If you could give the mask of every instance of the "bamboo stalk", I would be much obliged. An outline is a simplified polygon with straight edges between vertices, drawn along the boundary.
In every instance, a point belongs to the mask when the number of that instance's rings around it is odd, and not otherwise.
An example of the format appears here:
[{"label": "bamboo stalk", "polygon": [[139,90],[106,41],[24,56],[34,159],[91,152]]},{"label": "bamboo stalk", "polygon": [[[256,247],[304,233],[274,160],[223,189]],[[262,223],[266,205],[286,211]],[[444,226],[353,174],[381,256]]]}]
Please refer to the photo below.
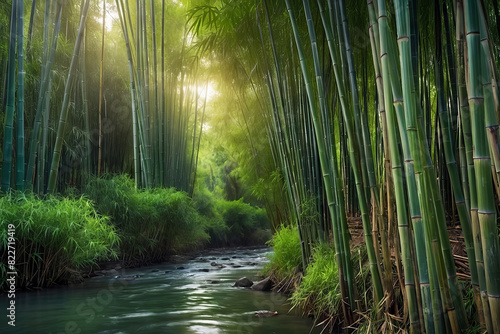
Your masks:
[{"label": "bamboo stalk", "polygon": [[55,192],[57,177],[59,170],[59,165],[64,135],[68,114],[69,97],[77,64],[81,42],[83,35],[84,27],[88,11],[90,1],[86,0],[81,13],[80,24],[73,54],[66,83],[63,102],[62,104],[56,139],[50,171],[47,190],[50,194]]},{"label": "bamboo stalk", "polygon": [[25,146],[24,123],[24,2],[21,0],[17,0],[17,16],[18,14],[17,23],[17,54],[18,58],[17,65],[18,70],[17,87],[17,104],[16,113],[17,117],[16,124],[16,132],[17,136],[16,141],[16,186],[17,190],[24,192],[25,188]]},{"label": "bamboo stalk", "polygon": [[11,189],[12,159],[13,149],[14,123],[15,79],[15,54],[16,50],[17,12],[17,1],[12,3],[11,20],[9,36],[8,62],[7,67],[7,88],[5,120],[4,140],[1,188],[2,192],[7,192]]},{"label": "bamboo stalk", "polygon": [[465,2],[465,16],[467,36],[469,67],[469,80],[470,84],[469,95],[469,102],[472,124],[472,138],[474,145],[474,166],[477,183],[477,214],[480,226],[481,241],[483,246],[486,284],[490,313],[484,310],[487,323],[491,319],[492,332],[500,332],[500,294],[500,265],[499,261],[500,247],[496,224],[496,208],[493,193],[493,186],[491,177],[489,148],[487,142],[485,123],[485,110],[483,89],[481,79],[482,74],[481,62],[485,60],[480,53],[480,33],[478,4],[474,1],[469,0]]}]

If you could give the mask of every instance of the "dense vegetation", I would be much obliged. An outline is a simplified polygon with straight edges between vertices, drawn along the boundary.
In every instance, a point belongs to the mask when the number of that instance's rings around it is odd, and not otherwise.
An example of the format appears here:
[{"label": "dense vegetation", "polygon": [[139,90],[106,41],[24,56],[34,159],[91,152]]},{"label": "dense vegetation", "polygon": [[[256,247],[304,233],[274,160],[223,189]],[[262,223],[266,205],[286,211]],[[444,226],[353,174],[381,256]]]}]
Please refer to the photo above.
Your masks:
[{"label": "dense vegetation", "polygon": [[[0,242],[1,248],[6,251],[8,241],[7,227],[10,223],[15,225],[16,249],[16,257],[17,283],[19,288],[28,287],[43,287],[70,281],[73,275],[78,276],[77,270],[82,269],[103,260],[111,260],[117,257],[116,249],[119,243],[119,239],[116,228],[110,224],[109,219],[97,213],[88,199],[82,198],[62,198],[50,197],[43,200],[31,195],[27,196],[13,194],[0,198],[1,211],[0,216],[1,231]],[[0,284],[3,290],[8,269],[7,264],[7,252],[2,250],[0,269],[2,274]]]},{"label": "dense vegetation", "polygon": [[[377,319],[371,330],[403,328],[415,333],[454,333],[475,328],[467,312],[472,312],[482,331],[500,334],[500,249],[498,212],[500,196],[500,94],[498,80],[500,17],[498,1],[448,0],[289,1],[248,0],[96,1],[13,1],[0,4],[1,155],[1,201],[2,247],[6,247],[6,225],[15,224],[20,263],[27,263],[25,285],[46,285],[65,280],[78,268],[116,256],[127,265],[160,261],[172,254],[208,245],[220,247],[260,243],[270,237],[265,230],[269,223],[278,233],[274,237],[275,254],[268,269],[280,283],[297,286],[295,301],[334,321],[331,313],[341,305],[340,323],[345,327],[358,326],[370,314]],[[467,261],[461,277],[469,278],[472,294],[459,281],[448,229],[457,226],[462,232]],[[362,224],[367,261],[361,261],[363,279],[357,280],[358,263],[352,250],[349,225],[359,220]],[[41,266],[55,266],[47,277],[38,276]],[[44,251],[57,245],[66,251],[55,254]],[[321,279],[336,274],[336,282]]]},{"label": "dense vegetation", "polygon": [[[80,280],[83,269],[88,272],[100,262],[118,259],[123,266],[134,266],[165,261],[172,255],[195,251],[205,247],[218,247],[263,245],[270,237],[269,225],[264,211],[241,201],[221,201],[205,204],[202,211],[185,193],[172,188],[136,189],[131,179],[125,176],[93,178],[88,184],[83,195],[70,194],[66,197],[54,197],[40,198],[34,195],[13,194],[0,198],[1,209],[0,216],[1,229],[0,244],[3,250],[8,248],[8,224],[15,224],[16,248],[19,278],[17,282],[19,288],[43,287]],[[1,277],[0,287],[4,287],[7,269],[7,252],[2,252]]]}]

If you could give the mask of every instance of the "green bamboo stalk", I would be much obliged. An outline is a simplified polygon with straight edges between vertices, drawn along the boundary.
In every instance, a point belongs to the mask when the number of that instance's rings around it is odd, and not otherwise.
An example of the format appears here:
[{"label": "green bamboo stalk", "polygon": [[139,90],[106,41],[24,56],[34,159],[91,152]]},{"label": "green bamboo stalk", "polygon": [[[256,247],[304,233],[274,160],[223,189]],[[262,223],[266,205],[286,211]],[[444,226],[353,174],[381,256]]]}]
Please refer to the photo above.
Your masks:
[{"label": "green bamboo stalk", "polygon": [[[460,327],[464,328],[465,317],[462,317],[463,303],[461,296],[458,296],[459,287],[457,285],[455,269],[445,225],[444,212],[432,165],[426,143],[426,139],[418,119],[416,104],[416,95],[412,79],[412,67],[410,61],[410,47],[408,37],[408,5],[405,0],[395,1],[399,48],[402,72],[403,94],[405,102],[405,114],[410,148],[415,164],[416,178],[420,193],[420,201],[422,206],[424,221],[429,239],[432,243],[432,251],[435,256],[437,275],[439,282],[441,297],[451,325],[454,331],[458,331]],[[441,252],[436,251],[441,247]],[[461,316],[456,316],[458,311]]]},{"label": "green bamboo stalk", "polygon": [[460,182],[458,168],[455,158],[453,143],[453,137],[451,133],[450,118],[447,108],[444,94],[443,85],[441,43],[441,30],[440,23],[439,6],[436,6],[436,55],[435,74],[438,103],[438,112],[440,119],[441,130],[443,141],[446,164],[451,181],[456,205],[465,241],[471,275],[471,279],[473,286],[478,284],[476,261],[475,258],[470,215],[467,208]]},{"label": "green bamboo stalk", "polygon": [[380,56],[381,60],[383,77],[391,77],[391,82],[392,96],[384,89],[384,94],[389,94],[384,99],[392,100],[396,111],[397,121],[389,114],[386,116],[389,130],[392,123],[399,131],[405,164],[405,171],[407,179],[407,189],[409,204],[409,210],[414,231],[416,254],[418,265],[418,275],[419,279],[423,313],[425,328],[427,332],[432,333],[435,331],[435,326],[441,322],[439,318],[433,318],[441,312],[439,309],[435,310],[431,307],[432,302],[431,298],[430,279],[426,252],[424,230],[415,177],[414,166],[410,153],[408,141],[408,134],[406,130],[406,121],[404,116],[402,91],[399,71],[396,65],[397,60],[393,46],[390,39],[390,35],[385,6],[385,0],[378,1],[379,13],[379,19],[378,23],[381,37],[380,46]]},{"label": "green bamboo stalk", "polygon": [[[478,7],[481,13],[480,20],[480,31],[482,51],[480,54],[484,57],[481,63],[482,73],[482,82],[484,95],[485,111],[485,122],[492,166],[492,170],[498,180],[500,173],[500,150],[499,139],[500,135],[499,130],[499,126],[497,116],[497,98],[495,94],[497,90],[496,85],[495,66],[491,60],[491,54],[486,20],[483,13],[481,4]],[[500,190],[497,182],[494,182],[494,187],[498,194]]]},{"label": "green bamboo stalk", "polygon": [[9,39],[9,51],[7,70],[7,80],[8,84],[6,98],[5,128],[4,133],[4,140],[1,188],[2,192],[8,192],[11,188],[12,160],[14,128],[14,114],[15,92],[15,69],[16,65],[15,58],[16,46],[17,16],[17,1],[12,3]]},{"label": "green bamboo stalk", "polygon": [[[324,140],[323,128],[320,121],[316,103],[314,97],[313,89],[311,85],[310,78],[306,63],[302,42],[298,30],[294,13],[289,0],[286,0],[287,8],[293,31],[300,62],[301,68],[309,103],[309,110],[314,126],[318,151],[325,189],[332,218],[335,214],[333,204],[336,202],[333,191],[334,187],[330,171],[329,162],[327,157],[326,146]],[[346,311],[345,313],[347,325],[352,321],[349,316],[351,311],[349,310],[353,307],[354,295],[349,296],[350,305],[346,305]],[[315,41],[314,32],[311,28],[309,21],[308,27],[310,30],[311,44],[313,45]],[[309,8],[307,0],[304,1],[304,8]],[[322,88],[322,81],[321,84],[317,88],[319,92]]]},{"label": "green bamboo stalk", "polygon": [[484,268],[483,251],[481,240],[478,216],[476,178],[475,174],[473,156],[472,135],[468,97],[466,85],[465,37],[464,8],[462,0],[456,1],[456,24],[458,52],[457,51],[458,62],[458,80],[460,111],[461,125],[465,147],[466,173],[468,181],[466,185],[469,190],[469,201],[468,206],[470,210],[476,262],[477,266],[478,280],[479,286],[473,286],[475,299],[478,310],[478,314],[480,322],[483,328],[492,329],[488,299],[486,289],[486,280]]},{"label": "green bamboo stalk", "polygon": [[48,87],[44,101],[44,110],[42,113],[42,120],[43,126],[41,130],[41,145],[39,145],[39,150],[40,152],[38,165],[39,163],[40,169],[37,173],[38,176],[37,191],[39,194],[44,193],[45,189],[45,182],[46,174],[45,176],[46,164],[46,154],[48,146],[49,126],[50,110],[49,106],[50,104],[50,100],[51,82],[49,82]]},{"label": "green bamboo stalk", "polygon": [[54,29],[52,41],[50,44],[50,54],[48,51],[49,46],[48,39],[48,28],[50,8],[46,4],[46,12],[44,26],[44,39],[44,46],[47,50],[44,51],[46,58],[42,65],[42,78],[38,97],[33,129],[30,136],[29,147],[29,153],[28,164],[26,172],[26,180],[28,180],[28,190],[31,190],[34,183],[33,178],[34,171],[36,160],[36,154],[38,146],[39,146],[42,122],[43,117],[48,119],[44,112],[48,112],[48,108],[45,108],[47,102],[46,100],[50,95],[50,88],[52,66],[53,64],[59,35],[62,12],[62,5],[59,3],[56,11],[57,15],[55,19],[56,24]]},{"label": "green bamboo stalk", "polygon": [[[345,99],[344,87],[340,75],[338,68],[337,55],[333,42],[333,37],[331,33],[332,29],[324,25],[324,30],[327,37],[328,45],[333,66],[337,85],[338,92],[341,104],[341,108],[347,132],[349,147],[349,154],[351,165],[354,175],[359,204],[362,215],[364,234],[365,232],[365,241],[370,264],[370,269],[374,289],[375,303],[376,304],[383,299],[383,291],[380,276],[377,265],[375,253],[368,214],[368,209],[366,204],[365,191],[363,187],[359,162],[354,153],[357,148],[352,121],[352,115],[348,112]],[[308,27],[311,35],[311,31],[313,30],[312,19],[308,20]],[[322,83],[318,82],[318,87],[322,87]],[[313,44],[313,37],[311,36],[311,44]],[[324,24],[328,22],[326,20],[322,20]],[[319,63],[319,56],[315,62]],[[308,11],[306,7],[306,16]],[[305,0],[303,5],[306,6]],[[320,7],[320,12],[322,11]]]},{"label": "green bamboo stalk", "polygon": [[85,139],[85,153],[83,158],[84,168],[84,182],[87,183],[91,173],[91,153],[90,130],[90,123],[88,107],[87,89],[86,70],[86,65],[85,67],[86,59],[86,34],[87,29],[85,27],[84,34],[82,45],[82,55],[80,61],[81,88],[82,102],[82,107],[84,120],[84,124],[85,132],[87,136]]},{"label": "green bamboo stalk", "polygon": [[36,0],[33,0],[32,2],[30,14],[30,18],[28,30],[28,34],[27,45],[26,50],[28,51],[25,53],[30,54],[31,44],[33,32],[34,19],[35,15],[36,5]]},{"label": "green bamboo stalk", "polygon": [[68,115],[68,111],[69,97],[77,64],[81,42],[83,35],[84,27],[88,11],[90,1],[86,0],[81,15],[80,24],[73,54],[65,87],[65,91],[62,105],[58,127],[56,140],[53,152],[53,156],[51,166],[48,183],[48,187],[47,191],[50,193],[54,193],[55,191],[59,165],[65,129]]},{"label": "green bamboo stalk", "polygon": [[[470,268],[476,272],[475,259],[473,256],[473,242],[470,217],[468,213],[460,183],[458,169],[454,155],[454,149],[452,140],[450,121],[444,97],[442,78],[441,24],[439,6],[440,5],[436,5],[436,53],[437,62],[436,71],[436,87],[438,90],[438,111],[441,126],[446,164],[452,184],[452,188],[466,244],[466,248],[471,255],[469,258]],[[462,291],[458,284],[454,261],[449,242],[448,234],[444,224],[438,225],[444,258],[446,262],[448,278],[453,300],[456,307],[461,328],[468,327],[467,318],[464,305],[462,301]],[[446,220],[442,206],[437,210],[438,218],[441,222]],[[430,178],[435,178],[434,169],[430,169]],[[438,196],[434,190],[436,201],[439,201]]]},{"label": "green bamboo stalk", "polygon": [[500,332],[500,294],[500,265],[499,261],[500,247],[496,224],[496,209],[493,192],[493,186],[491,178],[489,149],[487,141],[485,122],[484,98],[481,79],[481,63],[483,59],[480,52],[480,33],[478,5],[476,1],[466,0],[465,5],[465,19],[466,23],[469,66],[469,103],[471,115],[472,133],[474,148],[474,166],[477,183],[477,213],[480,226],[484,257],[486,284],[490,311],[489,315],[485,309],[485,317],[491,319],[493,332]]},{"label": "green bamboo stalk", "polygon": [[99,92],[98,115],[99,130],[98,141],[98,154],[97,173],[100,177],[101,174],[102,158],[102,142],[103,138],[102,127],[102,111],[103,89],[104,67],[104,58],[105,34],[106,28],[105,24],[106,16],[106,0],[103,0],[103,20],[102,27],[101,50],[100,68],[99,75]]},{"label": "green bamboo stalk", "polygon": [[17,51],[18,59],[17,63],[18,71],[17,85],[18,83],[17,94],[17,108],[16,112],[17,116],[16,124],[17,128],[16,151],[16,186],[17,190],[24,192],[25,188],[25,146],[24,123],[24,68],[23,64],[24,58],[24,4],[23,0],[17,0],[17,13],[18,17],[17,22]]},{"label": "green bamboo stalk", "polygon": [[[446,39],[446,48],[449,78],[450,88],[450,99],[449,99],[451,114],[451,128],[454,134],[458,133],[457,132],[458,106],[458,92],[457,79],[456,60],[453,42],[451,37],[449,20],[448,13],[448,9],[445,1],[443,1],[443,14]],[[456,136],[452,139],[454,139],[454,143],[458,143],[458,137]]]},{"label": "green bamboo stalk", "polygon": [[[131,23],[129,15],[129,24],[126,23],[123,0],[116,0],[116,2],[120,16],[120,20],[126,46],[130,80],[131,92],[131,102],[133,138],[134,166],[134,172],[135,186],[140,189],[143,185],[142,180],[142,167],[140,163],[140,148],[139,127],[137,119],[137,112],[136,85],[136,81],[134,75],[133,63],[131,46],[132,44],[129,37],[129,29],[128,27]],[[130,28],[130,32],[132,33],[134,29]]]},{"label": "green bamboo stalk", "polygon": [[[275,164],[280,167],[284,174],[284,179],[287,189],[288,201],[293,209],[294,219],[298,226],[298,230],[301,248],[302,264],[303,268],[307,267],[309,259],[308,255],[307,243],[302,234],[302,228],[300,203],[301,199],[297,193],[297,184],[294,180],[296,175],[291,171],[291,167],[289,161],[289,157],[297,158],[292,149],[291,152],[289,142],[285,139],[288,135],[287,129],[283,123],[280,114],[284,114],[284,110],[291,104],[292,98],[288,99],[288,103],[286,105],[282,96],[288,93],[283,86],[280,67],[276,54],[274,38],[267,8],[267,2],[264,0],[264,5],[270,42],[275,68],[275,73],[277,84],[275,85],[267,57],[268,56],[264,56],[264,61],[267,83],[269,91],[269,97],[272,105],[271,110],[270,121],[272,129],[270,132],[270,139],[275,148]],[[260,21],[259,11],[257,9],[256,14],[257,23],[263,51],[266,49]],[[297,145],[295,134],[292,130],[292,146],[295,146],[300,153],[303,147]],[[286,121],[291,117],[285,117]],[[288,72],[283,73],[288,75]]]},{"label": "green bamboo stalk", "polygon": [[[402,260],[405,273],[405,288],[411,327],[412,332],[419,333],[423,331],[421,327],[419,316],[419,307],[417,302],[413,266],[409,239],[411,235],[409,227],[408,216],[404,193],[403,174],[394,119],[391,91],[391,78],[388,71],[389,69],[386,63],[388,58],[386,53],[377,53],[380,48],[385,47],[386,39],[382,40],[378,48],[375,42],[374,29],[371,32],[372,52],[377,86],[378,102],[379,112],[383,129],[383,137],[385,150],[385,154],[390,155],[391,168],[396,202],[399,236],[402,248]],[[367,1],[371,16],[370,20],[372,28],[375,24],[374,6],[372,0]],[[379,57],[384,63],[385,74],[383,77],[380,72]],[[391,129],[388,129],[388,125],[387,118],[390,118]],[[386,116],[389,112],[392,115]]]}]

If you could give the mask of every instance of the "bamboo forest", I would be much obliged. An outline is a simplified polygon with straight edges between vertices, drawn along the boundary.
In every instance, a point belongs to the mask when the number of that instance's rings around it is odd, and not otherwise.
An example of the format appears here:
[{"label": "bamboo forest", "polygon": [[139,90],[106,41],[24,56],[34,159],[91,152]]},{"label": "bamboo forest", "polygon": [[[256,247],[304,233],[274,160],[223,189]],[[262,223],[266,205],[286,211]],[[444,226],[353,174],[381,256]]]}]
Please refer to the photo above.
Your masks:
[{"label": "bamboo forest", "polygon": [[500,334],[500,9],[498,0],[0,0],[0,333],[357,333]]}]

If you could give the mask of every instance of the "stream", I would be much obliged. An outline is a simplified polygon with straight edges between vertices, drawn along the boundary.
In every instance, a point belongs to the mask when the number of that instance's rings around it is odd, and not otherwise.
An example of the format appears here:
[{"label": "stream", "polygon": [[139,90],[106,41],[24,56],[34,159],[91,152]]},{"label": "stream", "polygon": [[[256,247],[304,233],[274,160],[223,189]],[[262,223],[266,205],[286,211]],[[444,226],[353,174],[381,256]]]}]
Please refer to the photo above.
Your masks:
[{"label": "stream", "polygon": [[[255,281],[259,279],[256,275],[268,260],[269,248],[245,250],[208,251],[187,262],[176,264],[167,263],[132,269],[121,269],[115,275],[94,277],[81,284],[38,291],[16,293],[16,329],[6,325],[6,318],[0,322],[1,333],[176,333],[309,333],[313,325],[312,320],[300,317],[296,311],[289,312],[290,305],[285,296],[276,293],[253,291],[249,289],[232,287],[236,279],[246,276]],[[254,312],[258,310],[279,311],[277,316],[266,318],[255,317]],[[7,299],[5,294],[0,297],[0,304],[3,310]],[[224,266],[222,268],[212,265],[213,261]],[[320,333],[317,328],[312,333]]]}]

